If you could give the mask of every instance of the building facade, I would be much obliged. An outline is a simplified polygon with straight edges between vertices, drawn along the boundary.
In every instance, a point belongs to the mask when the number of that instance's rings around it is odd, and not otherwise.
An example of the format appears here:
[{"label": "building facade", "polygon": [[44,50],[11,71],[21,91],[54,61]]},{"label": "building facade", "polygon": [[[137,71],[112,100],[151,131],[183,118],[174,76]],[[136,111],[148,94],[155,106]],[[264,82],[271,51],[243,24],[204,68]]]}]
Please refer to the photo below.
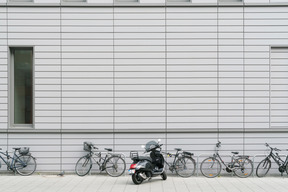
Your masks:
[{"label": "building facade", "polygon": [[130,150],[142,150],[140,146],[153,139],[161,139],[165,150],[172,152],[176,146],[192,152],[201,159],[214,151],[215,143],[219,140],[223,142],[222,153],[227,154],[233,149],[252,156],[256,155],[255,162],[263,158],[266,142],[281,149],[288,149],[288,0],[138,0],[90,0],[84,1],[70,0],[0,0],[0,149],[12,151],[13,147],[28,146],[38,162],[37,172],[73,171],[76,162],[80,156],[84,155],[83,142],[90,141],[100,148],[109,147],[127,156],[128,163]]}]

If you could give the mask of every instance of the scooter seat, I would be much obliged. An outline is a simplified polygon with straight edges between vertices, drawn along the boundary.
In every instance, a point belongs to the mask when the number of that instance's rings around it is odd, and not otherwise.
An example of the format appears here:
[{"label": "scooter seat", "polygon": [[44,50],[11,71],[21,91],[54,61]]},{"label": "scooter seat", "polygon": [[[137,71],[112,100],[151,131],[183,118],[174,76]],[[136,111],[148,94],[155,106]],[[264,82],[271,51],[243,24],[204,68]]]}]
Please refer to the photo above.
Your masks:
[{"label": "scooter seat", "polygon": [[140,156],[136,159],[141,160],[147,160],[151,162],[152,162],[152,158],[148,156]]}]

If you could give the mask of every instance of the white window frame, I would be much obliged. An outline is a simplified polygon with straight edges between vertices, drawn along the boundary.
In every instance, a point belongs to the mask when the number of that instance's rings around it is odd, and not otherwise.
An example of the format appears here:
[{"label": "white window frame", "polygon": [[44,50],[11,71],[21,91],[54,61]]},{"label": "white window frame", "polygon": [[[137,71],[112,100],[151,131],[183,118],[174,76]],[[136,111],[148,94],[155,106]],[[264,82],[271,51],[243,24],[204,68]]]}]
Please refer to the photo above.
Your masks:
[{"label": "white window frame", "polygon": [[[34,128],[35,122],[35,77],[35,69],[34,52],[35,50],[33,46],[26,47],[20,46],[12,46],[14,47],[9,47],[9,65],[10,63],[9,72],[9,98],[8,102],[9,108],[9,127],[12,128]],[[14,121],[14,50],[18,50],[16,49],[31,49],[32,51],[32,92],[33,96],[32,101],[32,110],[33,108],[32,117],[32,124],[15,124]]]}]

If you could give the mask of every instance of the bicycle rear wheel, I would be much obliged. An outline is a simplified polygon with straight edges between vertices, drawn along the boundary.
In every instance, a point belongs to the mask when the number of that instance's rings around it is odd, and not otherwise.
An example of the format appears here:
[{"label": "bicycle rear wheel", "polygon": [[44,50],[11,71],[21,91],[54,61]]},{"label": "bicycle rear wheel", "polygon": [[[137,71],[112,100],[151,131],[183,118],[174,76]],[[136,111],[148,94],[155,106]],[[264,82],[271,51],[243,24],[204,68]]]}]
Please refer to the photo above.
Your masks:
[{"label": "bicycle rear wheel", "polygon": [[200,169],[201,173],[206,177],[211,178],[213,178],[219,175],[220,175],[221,169],[222,167],[218,159],[211,157],[204,159],[201,164]]},{"label": "bicycle rear wheel", "polygon": [[75,167],[75,171],[78,176],[83,176],[87,175],[92,167],[92,163],[91,158],[86,155],[86,156],[81,157],[77,162]]},{"label": "bicycle rear wheel", "polygon": [[263,159],[258,165],[256,169],[256,175],[259,177],[263,177],[267,174],[271,167],[271,163],[270,159]]},{"label": "bicycle rear wheel", "polygon": [[246,158],[238,158],[240,159],[236,159],[233,165],[235,175],[239,177],[244,178],[248,177],[252,174],[253,170],[253,164],[251,160]]},{"label": "bicycle rear wheel", "polygon": [[105,169],[107,174],[113,177],[117,177],[122,175],[125,171],[126,167],[126,163],[124,159],[121,157],[115,156],[111,156],[113,157],[108,158],[105,164]]},{"label": "bicycle rear wheel", "polygon": [[192,176],[195,172],[195,170],[196,164],[194,159],[190,157],[181,157],[183,158],[178,158],[175,164],[175,170],[178,175],[182,177],[188,177]]},{"label": "bicycle rear wheel", "polygon": [[36,162],[34,157],[30,155],[22,155],[17,158],[14,163],[14,167],[17,173],[19,173],[21,175],[26,176],[30,175],[34,173],[36,169]]}]

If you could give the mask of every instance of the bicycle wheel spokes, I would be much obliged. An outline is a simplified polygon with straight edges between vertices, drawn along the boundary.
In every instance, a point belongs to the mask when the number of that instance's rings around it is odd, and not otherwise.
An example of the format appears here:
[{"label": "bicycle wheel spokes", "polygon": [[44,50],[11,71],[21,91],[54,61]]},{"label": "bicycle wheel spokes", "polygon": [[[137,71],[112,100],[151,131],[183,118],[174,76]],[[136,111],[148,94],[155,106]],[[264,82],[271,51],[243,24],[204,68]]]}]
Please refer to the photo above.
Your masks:
[{"label": "bicycle wheel spokes", "polygon": [[108,174],[113,177],[116,177],[121,175],[125,172],[126,166],[126,164],[123,158],[117,156],[113,156],[109,158],[108,158],[105,164],[105,169],[107,173]]},{"label": "bicycle wheel spokes", "polygon": [[234,164],[233,165],[235,175],[242,178],[248,177],[252,174],[253,170],[253,164],[251,160],[250,159],[242,158],[238,158],[240,159],[236,159]]},{"label": "bicycle wheel spokes", "polygon": [[195,171],[195,165],[196,167],[195,163],[194,159],[193,159],[189,157],[182,157],[184,158],[180,158],[176,161],[175,166],[175,170],[178,175],[182,177],[189,177],[193,175]]},{"label": "bicycle wheel spokes", "polygon": [[89,173],[89,172],[92,167],[92,163],[91,158],[87,157],[88,156],[84,156],[80,158],[76,164],[75,170],[76,174],[80,176],[84,176]]},{"label": "bicycle wheel spokes", "polygon": [[19,157],[15,160],[15,161],[14,165],[15,169],[20,175],[24,175],[25,176],[33,174],[36,169],[36,162],[34,158],[30,155],[24,155]]},{"label": "bicycle wheel spokes", "polygon": [[258,165],[256,171],[256,175],[259,177],[263,177],[267,174],[271,167],[271,161],[268,159],[263,159]]},{"label": "bicycle wheel spokes", "polygon": [[221,171],[221,166],[220,162],[216,159],[211,157],[204,159],[201,164],[200,169],[201,173],[206,177],[211,178],[215,177],[219,175]]}]

